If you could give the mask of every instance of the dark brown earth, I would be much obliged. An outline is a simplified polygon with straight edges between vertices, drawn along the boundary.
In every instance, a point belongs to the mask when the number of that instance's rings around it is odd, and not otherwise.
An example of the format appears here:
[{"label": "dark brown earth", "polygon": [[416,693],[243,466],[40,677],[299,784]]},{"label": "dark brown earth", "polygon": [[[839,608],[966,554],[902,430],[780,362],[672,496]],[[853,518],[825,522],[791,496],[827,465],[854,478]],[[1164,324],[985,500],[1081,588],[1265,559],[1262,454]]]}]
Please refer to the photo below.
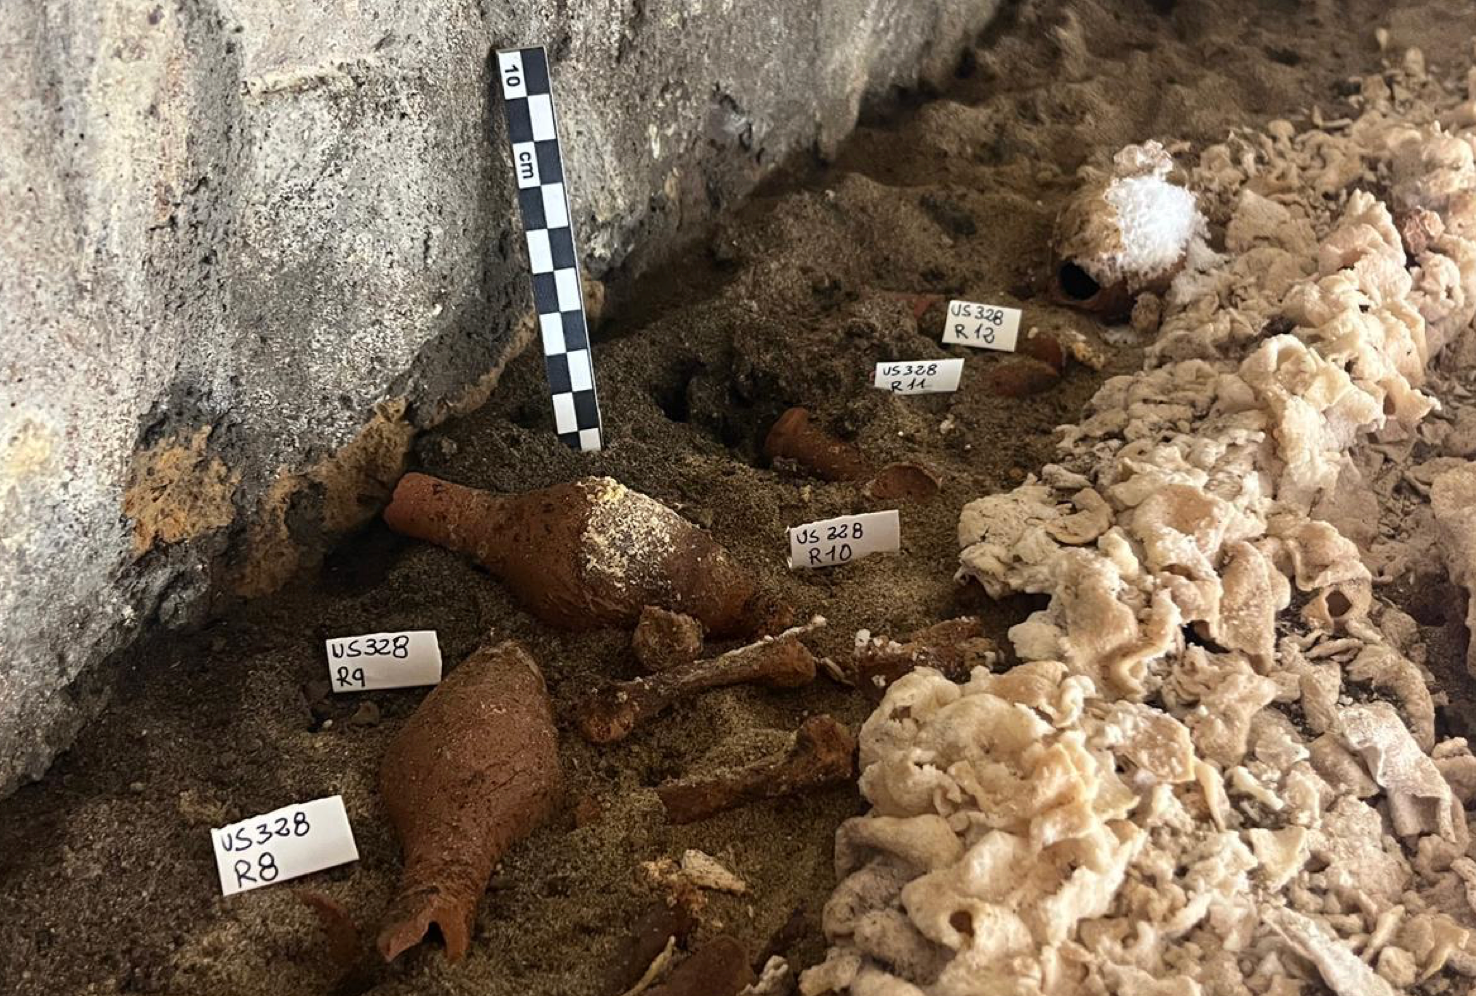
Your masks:
[{"label": "dark brown earth", "polygon": [[[831,163],[801,162],[664,271],[633,285],[612,282],[613,315],[595,343],[609,447],[596,457],[571,453],[555,441],[537,352],[517,360],[487,407],[417,444],[419,470],[509,493],[602,473],[663,500],[703,526],[800,612],[830,618],[815,648],[843,659],[857,628],[898,635],[960,613],[978,612],[996,637],[1028,610],[954,584],[956,514],[968,499],[1011,487],[1052,457],[1052,426],[1073,420],[1104,376],[1139,364],[1135,349],[1111,346],[1105,372],[1074,365],[1044,394],[1012,399],[989,390],[1007,356],[971,354],[958,394],[900,399],[867,387],[874,362],[964,354],[939,345],[941,311],[913,312],[918,295],[954,295],[1025,307],[1025,328],[1075,329],[1100,342],[1100,323],[1047,301],[1048,233],[1077,167],[1141,139],[1186,140],[1188,152],[1270,117],[1340,116],[1348,77],[1379,69],[1373,27],[1390,26],[1395,50],[1417,42],[1437,71],[1463,69],[1471,24],[1453,31],[1449,3],[1207,2],[1079,0],[1013,4],[961,59],[956,84],[946,95],[905,93],[876,111]],[[722,690],[676,706],[617,746],[594,749],[573,734],[572,705],[597,682],[636,674],[627,632],[557,633],[536,623],[489,577],[455,556],[372,527],[347,541],[321,572],[192,636],[165,636],[137,649],[108,711],[45,778],[0,805],[0,992],[22,994],[145,992],[258,996],[333,992],[330,954],[314,915],[286,885],[221,899],[211,853],[209,828],[298,801],[343,794],[362,860],[294,883],[328,894],[371,930],[388,904],[400,872],[400,854],[375,789],[378,760],[425,690],[328,696],[322,639],[363,632],[434,627],[451,664],[493,635],[525,641],[547,675],[561,730],[568,794],[556,818],[506,857],[482,906],[467,961],[449,967],[434,944],[352,977],[338,992],[577,996],[604,991],[616,945],[656,895],[640,865],[696,847],[716,856],[750,883],[747,896],[712,895],[689,946],[731,932],[756,953],[799,905],[808,910],[794,960],[808,965],[824,950],[817,918],[830,889],[833,830],[860,805],[850,787],[750,807],[687,826],[667,826],[653,788],[663,781],[755,759],[777,749],[807,715],[827,712],[856,728],[870,710],[864,695],[822,679],[803,691]],[[880,506],[852,483],[825,483],[767,465],[758,452],[771,421],[798,404],[877,462],[923,461],[943,473],[943,492],[925,504],[901,504],[903,552],[828,571],[792,574],[785,566],[785,526]],[[1452,682],[1465,681],[1451,627],[1463,610],[1440,603],[1415,612],[1432,639],[1432,668]],[[1458,727],[1471,697],[1455,685],[1443,721]]]}]

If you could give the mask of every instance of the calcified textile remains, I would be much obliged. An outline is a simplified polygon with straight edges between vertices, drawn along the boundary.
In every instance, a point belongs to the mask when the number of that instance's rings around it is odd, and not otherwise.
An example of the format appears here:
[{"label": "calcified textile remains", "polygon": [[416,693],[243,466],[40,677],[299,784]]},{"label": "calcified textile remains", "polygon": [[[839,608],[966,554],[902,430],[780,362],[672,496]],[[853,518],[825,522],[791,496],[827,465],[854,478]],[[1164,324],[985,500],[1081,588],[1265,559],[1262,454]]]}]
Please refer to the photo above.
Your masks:
[{"label": "calcified textile remains", "polygon": [[[1210,224],[1224,231],[1224,253],[1196,246],[1166,297],[1163,326],[1141,372],[1108,381],[1080,424],[1063,429],[1059,461],[1012,492],[972,501],[960,516],[961,574],[996,595],[1032,591],[1050,602],[1009,633],[1019,665],[999,675],[979,669],[961,686],[923,669],[896,682],[861,731],[861,789],[873,808],[837,832],[838,888],[823,913],[830,957],[803,977],[802,992],[876,996],[982,996],[986,994],[1237,994],[1468,992],[1476,975],[1476,864],[1464,806],[1476,792],[1476,760],[1463,739],[1438,739],[1428,676],[1411,656],[1412,619],[1374,599],[1373,579],[1396,555],[1374,542],[1367,557],[1339,527],[1343,497],[1359,491],[1365,452],[1409,438],[1437,405],[1421,387],[1436,356],[1467,350],[1476,302],[1476,73],[1464,94],[1447,94],[1411,52],[1401,70],[1363,81],[1358,119],[1300,131],[1283,121],[1204,150],[1187,180]],[[1451,481],[1434,513],[1471,551],[1470,493]]]}]

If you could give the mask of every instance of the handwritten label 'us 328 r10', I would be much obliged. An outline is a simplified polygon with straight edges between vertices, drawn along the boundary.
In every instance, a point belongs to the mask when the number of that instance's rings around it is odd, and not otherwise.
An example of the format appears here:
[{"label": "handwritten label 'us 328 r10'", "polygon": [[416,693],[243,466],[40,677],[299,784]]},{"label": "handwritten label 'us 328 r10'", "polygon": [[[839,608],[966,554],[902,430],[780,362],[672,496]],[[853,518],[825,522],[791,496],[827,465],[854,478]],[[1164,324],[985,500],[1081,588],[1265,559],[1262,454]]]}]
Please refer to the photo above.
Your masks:
[{"label": "handwritten label 'us 328 r10'", "polygon": [[332,688],[337,693],[436,684],[441,680],[442,662],[436,631],[410,631],[394,633],[379,633],[329,639],[326,644]]},{"label": "handwritten label 'us 328 r10'", "polygon": [[1022,312],[1018,309],[952,299],[949,304],[942,342],[1005,351],[1015,351]]},{"label": "handwritten label 'us 328 r10'", "polygon": [[810,523],[788,529],[790,548],[789,567],[794,568],[817,568],[841,565],[874,553],[898,551],[900,544],[899,516],[895,509],[840,517]]}]

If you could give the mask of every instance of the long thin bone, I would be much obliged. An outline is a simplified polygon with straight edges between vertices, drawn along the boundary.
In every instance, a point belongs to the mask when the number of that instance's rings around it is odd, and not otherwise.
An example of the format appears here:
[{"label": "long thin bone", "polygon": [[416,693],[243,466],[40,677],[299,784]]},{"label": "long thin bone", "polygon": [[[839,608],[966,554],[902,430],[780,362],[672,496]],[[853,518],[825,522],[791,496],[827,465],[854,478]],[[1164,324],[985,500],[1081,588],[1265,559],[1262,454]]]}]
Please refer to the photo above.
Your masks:
[{"label": "long thin bone", "polygon": [[760,683],[779,688],[801,687],[814,679],[816,659],[797,637],[826,625],[826,620],[818,615],[809,622],[715,657],[696,661],[652,675],[602,688],[584,700],[577,712],[578,729],[587,741],[603,745],[620,741],[642,723],[676,701],[703,690],[745,683]]},{"label": "long thin bone", "polygon": [[793,746],[784,756],[759,762],[704,781],[667,783],[657,790],[671,823],[693,822],[754,801],[778,797],[851,779],[854,771],[855,739],[844,725],[826,714],[807,719],[798,730]]}]

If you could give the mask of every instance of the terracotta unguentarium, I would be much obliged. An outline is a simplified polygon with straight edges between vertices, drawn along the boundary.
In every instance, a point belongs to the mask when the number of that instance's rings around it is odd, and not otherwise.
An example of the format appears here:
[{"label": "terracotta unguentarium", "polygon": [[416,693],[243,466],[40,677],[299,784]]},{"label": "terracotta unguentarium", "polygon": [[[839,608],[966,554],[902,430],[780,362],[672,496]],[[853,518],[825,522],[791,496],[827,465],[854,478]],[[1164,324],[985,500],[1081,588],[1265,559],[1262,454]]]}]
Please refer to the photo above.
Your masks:
[{"label": "terracotta unguentarium", "polygon": [[660,503],[607,478],[586,478],[515,496],[498,495],[412,472],[401,480],[383,517],[393,530],[469,555],[502,580],[542,621],[573,630],[609,625],[633,626],[646,605],[692,615],[715,637],[782,631],[792,617],[788,609],[760,590],[755,579],[706,533]]},{"label": "terracotta unguentarium", "polygon": [[429,694],[390,745],[381,765],[381,794],[402,843],[404,862],[401,888],[388,913],[377,942],[382,955],[391,960],[421,941],[434,925],[444,937],[447,959],[458,960],[467,952],[476,907],[497,861],[515,843],[541,824],[556,803],[562,781],[552,710],[541,672],[528,652],[512,641],[478,649]]}]

